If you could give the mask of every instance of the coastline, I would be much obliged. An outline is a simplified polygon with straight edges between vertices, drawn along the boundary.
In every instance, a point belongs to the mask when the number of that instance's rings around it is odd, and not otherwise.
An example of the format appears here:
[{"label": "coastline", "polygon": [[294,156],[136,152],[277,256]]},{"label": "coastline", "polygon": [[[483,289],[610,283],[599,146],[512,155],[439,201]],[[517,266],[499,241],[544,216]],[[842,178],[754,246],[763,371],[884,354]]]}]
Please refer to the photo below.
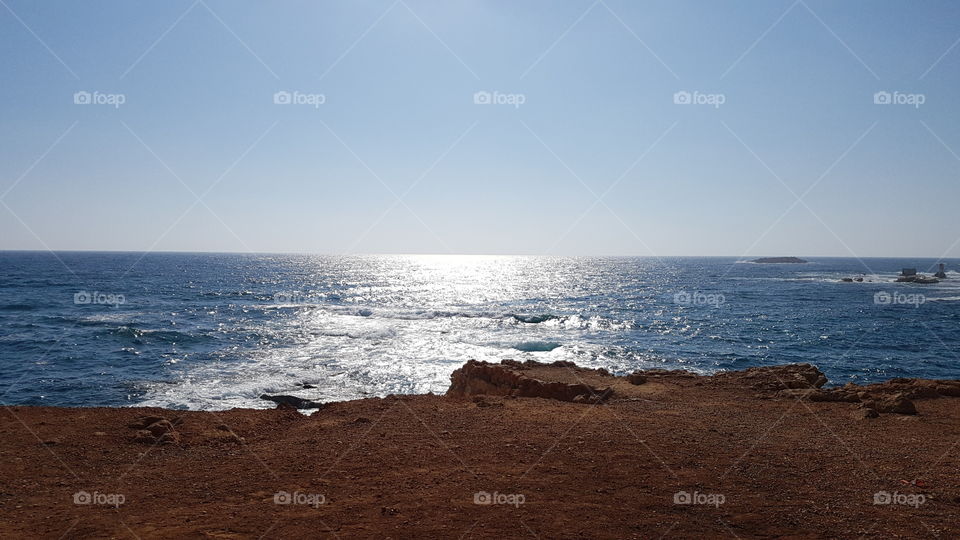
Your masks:
[{"label": "coastline", "polygon": [[684,372],[651,370],[622,378],[568,364],[505,363],[469,362],[456,372],[448,395],[403,395],[330,403],[309,417],[291,408],[208,412],[137,408],[68,408],[8,406],[0,424],[0,510],[0,536],[184,538],[359,537],[522,537],[561,538],[740,537],[959,536],[960,479],[954,473],[960,462],[954,447],[960,436],[960,381],[894,379],[880,384],[821,389],[826,380],[814,366],[790,365],[702,376]]}]

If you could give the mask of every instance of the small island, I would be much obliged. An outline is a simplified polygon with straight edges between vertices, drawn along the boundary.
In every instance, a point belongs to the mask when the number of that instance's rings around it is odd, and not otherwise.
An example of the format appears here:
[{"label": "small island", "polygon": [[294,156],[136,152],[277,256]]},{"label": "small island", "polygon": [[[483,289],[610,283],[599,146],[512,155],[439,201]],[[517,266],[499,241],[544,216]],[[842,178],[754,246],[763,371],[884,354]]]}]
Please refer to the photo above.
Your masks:
[{"label": "small island", "polygon": [[766,257],[752,260],[753,263],[766,264],[804,263],[807,263],[808,261],[795,257]]}]

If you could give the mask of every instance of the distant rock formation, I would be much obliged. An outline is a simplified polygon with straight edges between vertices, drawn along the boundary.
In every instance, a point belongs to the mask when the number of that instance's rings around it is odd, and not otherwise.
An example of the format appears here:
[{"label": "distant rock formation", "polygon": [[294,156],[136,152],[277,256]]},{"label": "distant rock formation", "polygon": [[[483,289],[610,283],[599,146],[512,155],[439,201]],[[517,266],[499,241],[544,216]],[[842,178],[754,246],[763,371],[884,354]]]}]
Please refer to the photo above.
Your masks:
[{"label": "distant rock formation", "polygon": [[942,270],[943,268],[943,264],[941,264],[941,271],[937,273],[936,277],[928,276],[922,274],[918,274],[915,268],[903,268],[901,273],[894,282],[905,282],[921,284],[934,284],[939,283],[939,277],[946,277]]},{"label": "distant rock formation", "polygon": [[790,263],[794,264],[803,263],[807,263],[808,261],[795,257],[766,257],[752,260],[751,262],[755,263],[764,264],[785,264]]},{"label": "distant rock formation", "polygon": [[941,279],[945,279],[946,277],[945,268],[945,264],[943,263],[939,263],[939,270],[933,275],[937,278]]}]

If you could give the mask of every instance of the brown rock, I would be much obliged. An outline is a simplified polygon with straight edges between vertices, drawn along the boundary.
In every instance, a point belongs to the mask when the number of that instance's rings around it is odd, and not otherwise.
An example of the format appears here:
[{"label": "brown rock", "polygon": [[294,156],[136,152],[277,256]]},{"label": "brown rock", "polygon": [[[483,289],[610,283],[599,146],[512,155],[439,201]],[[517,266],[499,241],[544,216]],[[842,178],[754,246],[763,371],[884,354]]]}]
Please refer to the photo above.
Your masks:
[{"label": "brown rock", "polygon": [[181,440],[180,434],[174,431],[170,431],[162,434],[158,439],[159,444],[179,444]]},{"label": "brown rock", "polygon": [[877,396],[868,401],[864,401],[866,405],[873,408],[877,411],[883,413],[905,414],[912,415],[917,414],[917,410],[914,403],[908,399],[902,394],[895,394],[891,395],[883,395]]},{"label": "brown rock", "polygon": [[938,393],[943,396],[954,397],[960,397],[960,385],[952,381],[945,381],[936,387]]},{"label": "brown rock", "polygon": [[144,430],[138,430],[134,436],[134,441],[141,443],[148,443],[152,444],[156,442],[156,438],[150,431]]},{"label": "brown rock", "polygon": [[153,436],[157,437],[161,437],[167,433],[174,432],[174,428],[173,424],[169,421],[164,419],[153,423],[147,426],[146,430],[150,432]]},{"label": "brown rock", "polygon": [[819,388],[827,383],[827,378],[819,369],[809,364],[789,364],[780,366],[768,366],[752,368],[742,371],[717,373],[714,377],[717,381],[726,382],[742,383],[756,390],[771,392],[776,392],[787,389],[798,389]]},{"label": "brown rock", "polygon": [[868,407],[861,407],[853,410],[852,416],[857,419],[868,419],[875,418],[879,417],[879,413],[875,409]]},{"label": "brown rock", "polygon": [[640,372],[635,372],[630,374],[626,377],[628,382],[632,384],[637,385],[643,384],[647,382],[647,377]]},{"label": "brown rock", "polygon": [[[519,397],[536,397],[573,402],[578,395],[587,394],[591,402],[605,399],[613,393],[610,388],[593,388],[584,384],[554,381],[550,382],[544,381],[527,376],[518,366],[517,361],[506,360],[499,364],[471,360],[451,374],[451,385],[446,394],[451,397],[464,397],[474,395],[495,395]],[[554,362],[553,367],[570,367],[568,362]],[[524,368],[531,363],[526,362]]]},{"label": "brown rock", "polygon": [[155,416],[150,415],[139,417],[135,420],[128,424],[128,427],[135,429],[144,429],[153,424],[160,421],[166,421],[166,418],[159,416]]}]

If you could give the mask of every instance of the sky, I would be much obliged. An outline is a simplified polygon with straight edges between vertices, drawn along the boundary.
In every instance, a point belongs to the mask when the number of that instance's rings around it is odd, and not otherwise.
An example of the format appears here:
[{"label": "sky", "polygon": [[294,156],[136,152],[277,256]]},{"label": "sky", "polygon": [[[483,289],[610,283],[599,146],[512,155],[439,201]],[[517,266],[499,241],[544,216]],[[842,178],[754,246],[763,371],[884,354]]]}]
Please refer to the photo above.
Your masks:
[{"label": "sky", "polygon": [[0,249],[582,255],[745,255],[960,257],[960,4],[949,0],[917,2],[866,0],[643,1],[373,0],[250,2],[238,0],[106,1],[94,2],[1,0],[0,13]]}]

